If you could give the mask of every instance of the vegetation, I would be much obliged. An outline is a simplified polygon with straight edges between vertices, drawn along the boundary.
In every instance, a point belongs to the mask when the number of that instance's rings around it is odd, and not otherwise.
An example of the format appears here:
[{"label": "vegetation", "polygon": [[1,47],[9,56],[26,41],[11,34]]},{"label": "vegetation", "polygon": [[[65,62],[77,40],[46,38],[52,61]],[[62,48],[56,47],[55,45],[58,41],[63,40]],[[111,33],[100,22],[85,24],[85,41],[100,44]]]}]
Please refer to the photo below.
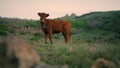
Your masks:
[{"label": "vegetation", "polygon": [[25,27],[38,27],[39,23],[38,22],[40,21],[32,20],[23,19],[13,18],[6,18],[0,17],[0,25],[3,24],[1,25],[13,26],[22,27],[20,26]]},{"label": "vegetation", "polygon": [[[19,37],[26,39],[29,43],[33,44],[32,47],[40,54],[41,58],[41,60],[45,62],[46,63],[55,65],[54,64],[60,65],[65,64],[66,64],[71,68],[90,68],[90,67],[94,62],[97,58],[104,58],[112,61],[116,64],[118,68],[120,68],[120,28],[120,11],[111,11],[107,12],[93,12],[80,16],[76,16],[74,13],[69,16],[70,15],[65,15],[64,17],[58,18],[57,19],[61,20],[65,19],[70,21],[72,26],[71,32],[72,36],[71,41],[69,44],[65,44],[64,41],[62,34],[54,35],[53,34],[54,44],[45,44],[43,34],[39,31],[32,33],[34,32],[28,32],[22,31],[18,32],[13,30],[12,31],[13,25],[18,27],[18,26],[22,28],[22,27],[37,28],[37,29],[39,28],[39,24],[38,21],[34,20],[13,19],[9,18],[4,18],[0,17],[0,35],[6,35],[12,32],[13,33],[17,35]],[[12,24],[12,28],[7,26],[11,26]],[[14,28],[16,28],[15,26]]]},{"label": "vegetation", "polygon": [[[81,16],[78,16],[77,15],[76,20],[80,20],[84,21],[88,23],[90,28],[95,29],[99,29],[106,30],[106,29],[110,31],[115,31],[117,29],[120,29],[120,11],[110,11],[108,12],[93,12],[86,14],[85,14]],[[118,31],[117,33],[119,33],[119,30]]]},{"label": "vegetation", "polygon": [[7,29],[7,27],[3,25],[0,25],[0,35],[7,35],[9,31],[9,29]]}]

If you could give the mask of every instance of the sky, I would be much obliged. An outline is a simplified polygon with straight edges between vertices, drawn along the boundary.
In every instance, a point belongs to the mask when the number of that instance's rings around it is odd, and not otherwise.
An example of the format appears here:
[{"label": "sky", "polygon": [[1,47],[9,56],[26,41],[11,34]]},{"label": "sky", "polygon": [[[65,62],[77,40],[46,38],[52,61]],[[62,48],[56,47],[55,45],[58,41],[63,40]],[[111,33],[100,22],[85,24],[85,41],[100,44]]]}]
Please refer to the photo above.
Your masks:
[{"label": "sky", "polygon": [[79,16],[86,13],[98,11],[107,11],[120,10],[120,0],[0,0],[0,16],[5,17],[16,18],[35,19],[39,19],[39,16],[37,14],[38,12],[42,12],[49,13],[50,17],[49,15],[49,18],[55,18],[65,16],[63,15],[74,13],[78,15]]}]

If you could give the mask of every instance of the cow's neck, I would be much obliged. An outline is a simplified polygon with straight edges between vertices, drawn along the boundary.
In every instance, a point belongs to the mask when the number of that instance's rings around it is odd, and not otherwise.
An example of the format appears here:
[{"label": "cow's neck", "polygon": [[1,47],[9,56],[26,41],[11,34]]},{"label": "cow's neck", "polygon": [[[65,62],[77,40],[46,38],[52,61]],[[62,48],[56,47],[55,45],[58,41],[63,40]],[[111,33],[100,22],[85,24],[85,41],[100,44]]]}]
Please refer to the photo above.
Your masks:
[{"label": "cow's neck", "polygon": [[[47,28],[46,23],[47,23],[47,19],[44,19],[44,24],[45,23],[44,25],[41,24],[41,28],[44,29],[46,29]],[[43,21],[39,21],[41,22],[39,23],[43,23]]]}]

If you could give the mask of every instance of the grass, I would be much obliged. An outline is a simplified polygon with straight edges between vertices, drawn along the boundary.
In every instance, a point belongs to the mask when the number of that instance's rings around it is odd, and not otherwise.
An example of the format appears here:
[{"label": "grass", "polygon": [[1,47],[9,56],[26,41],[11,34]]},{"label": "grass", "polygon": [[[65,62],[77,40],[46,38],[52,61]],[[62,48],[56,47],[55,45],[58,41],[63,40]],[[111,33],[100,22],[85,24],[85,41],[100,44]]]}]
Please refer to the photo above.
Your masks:
[{"label": "grass", "polygon": [[9,31],[6,26],[2,25],[0,25],[0,35],[7,35]]},{"label": "grass", "polygon": [[[87,31],[80,32],[77,34],[72,35],[72,39],[70,43],[66,45],[63,38],[58,38],[54,37],[54,44],[45,44],[44,42],[44,38],[40,38],[41,36],[41,34],[18,34],[18,36],[24,38],[30,42],[32,45],[33,43],[32,47],[40,54],[41,60],[48,64],[57,65],[61,65],[66,64],[71,68],[89,68],[97,58],[104,58],[110,60],[114,62],[120,67],[120,42],[119,44],[120,39],[118,34],[113,33],[105,31],[100,31],[96,30],[98,31]],[[31,38],[35,38],[33,39],[31,41]]]}]

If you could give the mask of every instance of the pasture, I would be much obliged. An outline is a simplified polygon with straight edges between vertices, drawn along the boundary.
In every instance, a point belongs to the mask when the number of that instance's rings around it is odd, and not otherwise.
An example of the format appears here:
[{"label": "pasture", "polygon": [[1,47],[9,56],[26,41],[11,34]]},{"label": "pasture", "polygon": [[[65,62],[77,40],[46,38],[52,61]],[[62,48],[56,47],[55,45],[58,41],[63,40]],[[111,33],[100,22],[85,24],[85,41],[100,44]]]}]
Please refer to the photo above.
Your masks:
[{"label": "pasture", "polygon": [[[120,11],[115,12],[114,10],[113,12],[93,13],[86,14],[76,18],[78,19],[73,20],[71,19],[75,19],[73,17],[69,18],[71,22],[72,29],[71,30],[71,38],[70,43],[66,44],[65,45],[64,38],[62,35],[62,33],[58,34],[53,34],[53,44],[50,44],[50,41],[48,41],[48,44],[45,44],[44,35],[40,32],[39,27],[40,29],[39,21],[33,20],[25,20],[17,19],[1,18],[0,16],[0,35],[5,35],[13,33],[17,36],[22,38],[29,42],[32,46],[39,54],[41,58],[42,61],[48,64],[53,65],[61,65],[65,64],[68,65],[69,68],[90,68],[93,63],[94,63],[96,59],[101,58],[103,58],[111,61],[116,64],[117,68],[120,68]],[[63,19],[69,19],[64,17],[63,17]],[[84,21],[80,20],[83,18]],[[90,23],[85,23],[88,22]]]},{"label": "pasture", "polygon": [[42,60],[43,61],[48,64],[55,65],[61,65],[66,64],[71,68],[90,68],[91,66],[97,58],[104,58],[112,61],[117,64],[118,67],[120,67],[120,48],[119,35],[108,32],[100,31],[87,31],[89,32],[83,31],[81,31],[76,34],[72,35],[71,43],[65,44],[64,39],[62,36],[62,34],[54,35],[54,44],[50,44],[50,40],[48,45],[44,43],[44,38],[40,38],[41,34],[40,33],[34,34],[26,34],[28,33],[21,34],[17,34],[18,36],[23,38],[29,41],[29,42],[34,45],[32,47],[39,52],[40,55]]}]

